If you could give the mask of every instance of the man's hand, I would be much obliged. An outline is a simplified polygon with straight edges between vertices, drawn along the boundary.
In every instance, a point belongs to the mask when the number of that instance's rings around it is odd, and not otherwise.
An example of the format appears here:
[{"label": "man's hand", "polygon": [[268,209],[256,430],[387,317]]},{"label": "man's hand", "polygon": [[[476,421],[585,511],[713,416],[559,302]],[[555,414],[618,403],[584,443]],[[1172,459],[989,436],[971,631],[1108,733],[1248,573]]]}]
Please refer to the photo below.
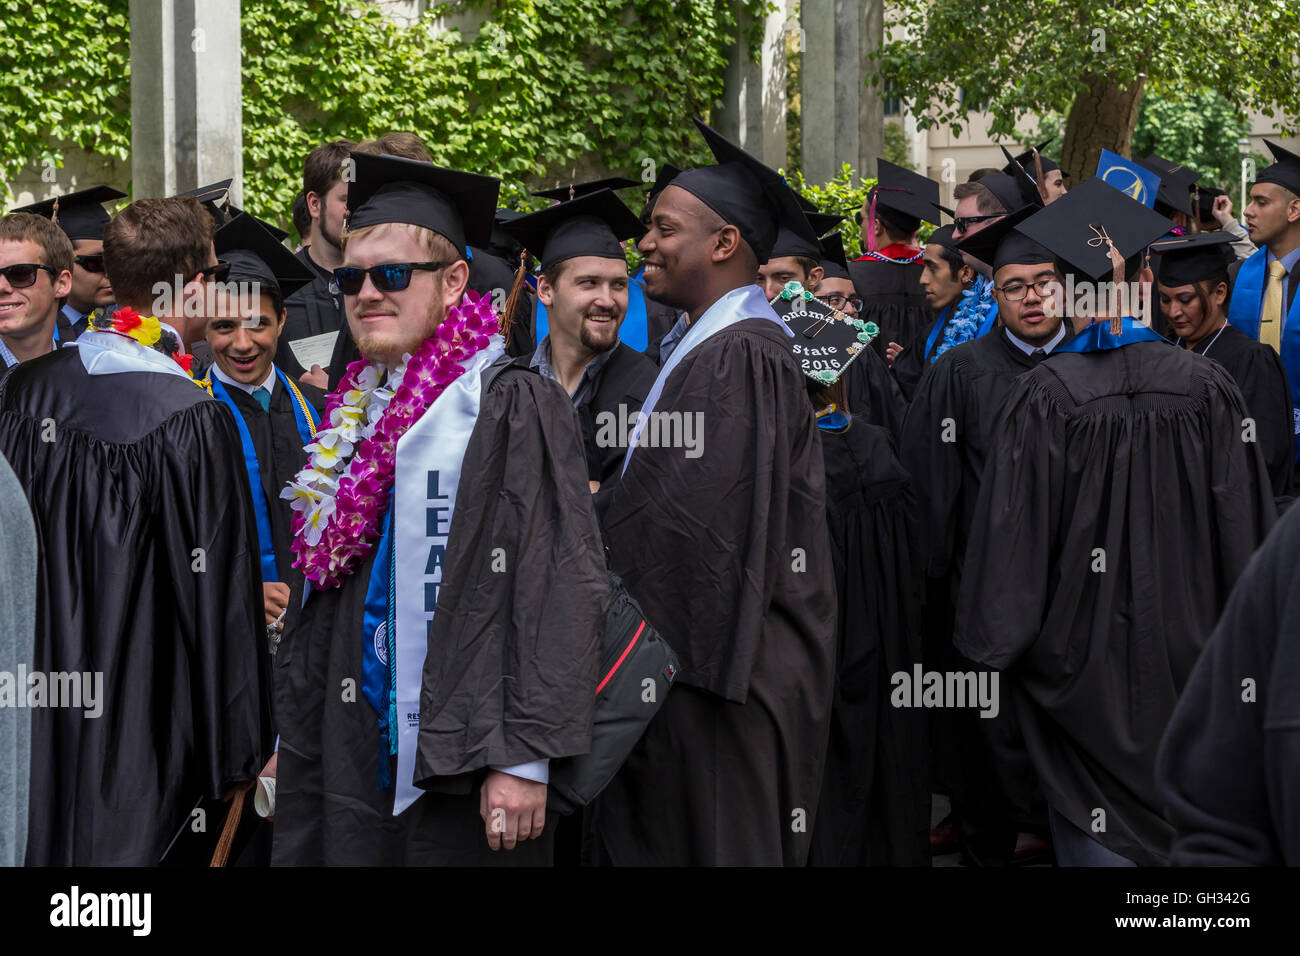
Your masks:
[{"label": "man's hand", "polygon": [[889,363],[892,364],[903,350],[903,346],[895,342],[890,341],[886,348],[886,356]]},{"label": "man's hand", "polygon": [[480,814],[485,823],[487,841],[494,852],[503,846],[508,850],[514,848],[518,842],[539,837],[545,827],[546,811],[547,785],[497,771],[489,771],[480,789]]},{"label": "man's hand", "polygon": [[300,382],[302,382],[324,390],[328,390],[328,374],[319,364],[314,364],[311,369],[300,377]]},{"label": "man's hand", "polygon": [[589,480],[589,488],[591,493],[594,494],[600,489],[601,484],[599,481]]},{"label": "man's hand", "polygon": [[[264,601],[264,608],[267,625],[275,623],[282,611],[286,608],[290,598],[290,588],[286,583],[280,582],[263,583]],[[283,631],[283,621],[277,628]]]},{"label": "man's hand", "polygon": [[1232,214],[1232,201],[1231,196],[1225,194],[1214,198],[1212,208],[1212,212],[1213,218],[1222,226],[1226,226],[1235,220]]}]

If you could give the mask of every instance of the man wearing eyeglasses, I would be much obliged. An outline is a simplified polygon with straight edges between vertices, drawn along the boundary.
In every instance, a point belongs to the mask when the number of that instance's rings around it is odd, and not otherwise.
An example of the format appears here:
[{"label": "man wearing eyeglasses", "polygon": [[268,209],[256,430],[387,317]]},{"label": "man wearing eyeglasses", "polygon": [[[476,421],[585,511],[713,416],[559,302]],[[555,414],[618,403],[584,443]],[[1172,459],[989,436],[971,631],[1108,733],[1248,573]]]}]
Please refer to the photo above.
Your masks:
[{"label": "man wearing eyeglasses", "polygon": [[103,231],[110,217],[103,207],[104,203],[123,198],[126,194],[110,187],[100,185],[91,188],[55,197],[15,210],[32,213],[53,220],[71,242],[74,254],[71,287],[61,307],[58,323],[59,344],[70,344],[88,328],[90,314],[96,310],[111,311],[114,296],[103,262]]},{"label": "man wearing eyeglasses", "polygon": [[71,284],[72,247],[65,235],[46,219],[29,213],[15,212],[0,219],[0,359],[6,368],[51,352],[55,347],[60,298],[67,294]]}]

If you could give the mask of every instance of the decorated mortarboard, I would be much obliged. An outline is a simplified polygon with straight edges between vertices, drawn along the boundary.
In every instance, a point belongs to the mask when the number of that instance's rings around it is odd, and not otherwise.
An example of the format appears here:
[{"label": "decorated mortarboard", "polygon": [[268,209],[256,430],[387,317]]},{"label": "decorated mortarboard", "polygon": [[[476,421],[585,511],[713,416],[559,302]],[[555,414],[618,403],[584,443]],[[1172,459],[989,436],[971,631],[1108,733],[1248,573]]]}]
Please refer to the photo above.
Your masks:
[{"label": "decorated mortarboard", "polygon": [[1103,181],[1149,208],[1154,207],[1156,198],[1161,186],[1161,180],[1158,174],[1145,166],[1103,148],[1100,153],[1095,176]]},{"label": "decorated mortarboard", "polygon": [[1081,278],[1096,281],[1108,280],[1113,270],[1108,247],[1112,242],[1125,260],[1130,259],[1170,231],[1172,222],[1100,179],[1093,177],[1018,225],[1017,231],[1042,244],[1066,264],[1069,270]]},{"label": "decorated mortarboard", "polygon": [[695,122],[717,160],[716,165],[694,168],[682,172],[668,184],[688,191],[720,216],[724,222],[737,228],[741,236],[754,252],[760,265],[769,260],[779,229],[783,226],[810,240],[817,239],[793,191],[779,174],[696,118]]},{"label": "decorated mortarboard", "polygon": [[241,212],[216,231],[213,242],[217,256],[231,264],[227,281],[259,283],[263,289],[274,289],[283,299],[314,280],[314,273],[286,248],[262,222],[246,212]]},{"label": "decorated mortarboard", "polygon": [[940,196],[938,182],[881,158],[877,158],[877,183],[869,192],[870,210],[900,229],[911,231],[919,227],[921,221],[934,222]]},{"label": "decorated mortarboard", "polygon": [[565,201],[598,192],[605,189],[618,190],[636,187],[642,185],[640,182],[624,177],[611,177],[598,180],[535,191],[531,195],[561,201]]},{"label": "decorated mortarboard", "polygon": [[880,331],[875,323],[849,317],[816,297],[799,283],[791,281],[771,301],[773,308],[794,334],[790,344],[804,374],[818,383],[829,385],[837,381],[863,349],[868,348]]},{"label": "decorated mortarboard", "polygon": [[104,228],[112,217],[103,208],[103,203],[118,199],[125,198],[126,194],[109,186],[99,185],[10,210],[13,212],[26,212],[52,219],[70,239],[102,239]]},{"label": "decorated mortarboard", "polygon": [[347,200],[348,211],[347,228],[353,230],[386,223],[404,223],[426,228],[443,236],[462,252],[468,244],[485,247],[490,241],[500,183],[496,178],[437,166],[431,163],[383,154],[372,154],[353,151],[349,154],[354,166],[355,178],[349,184]]},{"label": "decorated mortarboard", "polygon": [[1224,275],[1235,258],[1230,246],[1233,238],[1225,232],[1217,231],[1181,237],[1158,240],[1150,245],[1151,253],[1159,255],[1159,284],[1174,287],[1187,285]]},{"label": "decorated mortarboard", "polygon": [[[1056,256],[1050,249],[1023,231],[1022,225],[1041,211],[1035,207],[1024,206],[959,241],[956,245],[957,251],[967,253],[982,261],[990,264],[994,272],[1007,265],[1033,265],[1043,263],[1054,263]],[[933,233],[930,240],[935,241]]]},{"label": "decorated mortarboard", "polygon": [[1160,184],[1155,199],[1156,204],[1182,213],[1189,216],[1194,215],[1189,188],[1200,178],[1200,174],[1182,164],[1177,164],[1153,154],[1133,161],[1159,176]]},{"label": "decorated mortarboard", "polygon": [[1041,153],[1053,140],[1049,139],[1016,155],[1003,167],[1002,172],[1006,174],[1013,173],[1013,165],[1017,165],[1033,178],[1035,167],[1034,157],[1036,152],[1044,173],[1060,170],[1059,164]]},{"label": "decorated mortarboard", "polygon": [[1271,141],[1265,140],[1265,144],[1272,154],[1274,162],[1257,175],[1256,183],[1272,183],[1287,189],[1300,196],[1300,156]]},{"label": "decorated mortarboard", "polygon": [[820,240],[821,251],[819,263],[826,278],[852,280],[848,271],[847,260],[841,233],[837,231],[831,233]]},{"label": "decorated mortarboard", "polygon": [[604,189],[513,220],[502,225],[502,229],[537,257],[544,271],[560,262],[585,255],[625,261],[622,241],[643,235],[646,229],[631,210],[609,189]]}]

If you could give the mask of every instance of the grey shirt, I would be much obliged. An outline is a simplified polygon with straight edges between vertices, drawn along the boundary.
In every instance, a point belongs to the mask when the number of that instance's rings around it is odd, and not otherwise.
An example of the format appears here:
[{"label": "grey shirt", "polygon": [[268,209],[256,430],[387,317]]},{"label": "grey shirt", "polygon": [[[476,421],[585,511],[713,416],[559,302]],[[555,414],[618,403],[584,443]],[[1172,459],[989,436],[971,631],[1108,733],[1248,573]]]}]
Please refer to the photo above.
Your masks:
[{"label": "grey shirt", "polygon": [[[7,672],[15,682],[14,692],[25,695],[27,686],[16,684],[20,665],[30,672],[33,666],[35,609],[38,555],[35,529],[25,492],[4,457],[0,456],[0,622],[0,672]],[[29,789],[31,712],[27,707],[0,707],[0,866],[23,866],[27,839]]]},{"label": "grey shirt", "polygon": [[[597,381],[602,370],[614,353],[614,348],[596,355],[586,366],[578,386],[571,396],[572,403],[577,408],[595,392]],[[558,378],[550,362],[549,334],[538,346],[531,357],[529,366],[545,377],[558,382]]]}]

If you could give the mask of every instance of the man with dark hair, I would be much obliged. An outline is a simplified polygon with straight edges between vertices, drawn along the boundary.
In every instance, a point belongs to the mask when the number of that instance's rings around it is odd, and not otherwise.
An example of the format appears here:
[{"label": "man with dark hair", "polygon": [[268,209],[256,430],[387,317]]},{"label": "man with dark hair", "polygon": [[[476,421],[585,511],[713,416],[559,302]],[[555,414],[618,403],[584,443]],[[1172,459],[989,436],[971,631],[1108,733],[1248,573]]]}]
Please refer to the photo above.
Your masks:
[{"label": "man with dark hair", "polygon": [[[14,368],[0,386],[0,453],[7,457],[32,506],[40,547],[36,665],[43,673],[85,674],[80,707],[43,707],[33,710],[32,791],[28,862],[40,865],[145,865],[210,858],[225,798],[243,799],[242,785],[252,781],[269,745],[254,523],[238,435],[229,413],[192,380],[175,343],[166,351],[151,347],[167,337],[151,308],[156,283],[169,290],[182,281],[181,299],[201,298],[214,261],[211,218],[194,199],[149,199],[127,206],[104,231],[106,267],[122,309],[90,326],[73,349],[62,349]],[[207,825],[201,835],[191,827],[198,809]],[[168,315],[184,316],[184,302],[175,302]]]},{"label": "man with dark hair", "polygon": [[788,342],[792,334],[754,283],[759,265],[768,260],[781,225],[812,239],[812,231],[793,193],[777,174],[697,120],[718,164],[682,172],[655,198],[649,232],[641,239],[647,294],[686,311],[691,325],[664,364],[639,418],[604,520],[612,566],[681,660],[674,688],[627,760],[593,807],[594,859],[611,864],[805,864],[808,860],[827,743],[834,676],[835,612],[822,453],[804,376]]},{"label": "man with dark hair", "polygon": [[508,222],[504,229],[540,257],[542,269],[538,281],[538,301],[547,308],[548,332],[530,358],[530,366],[561,384],[579,413],[593,492],[616,481],[627,446],[618,435],[620,421],[634,420],[655,380],[657,369],[646,357],[620,341],[619,331],[628,309],[630,286],[622,242],[640,236],[645,230],[635,215],[607,188]]},{"label": "man with dark hair", "polygon": [[[1231,292],[1227,321],[1248,336],[1259,340],[1280,354],[1290,382],[1296,435],[1300,437],[1300,298],[1295,294],[1300,285],[1300,190],[1300,157],[1273,142],[1265,141],[1276,161],[1260,173],[1250,192],[1245,218],[1251,240],[1260,247],[1253,255],[1230,266]],[[1296,453],[1297,473],[1300,477],[1300,449]]]},{"label": "man with dark hair", "polygon": [[73,251],[71,244],[62,231],[47,219],[30,213],[15,212],[0,218],[0,359],[6,368],[50,352],[56,347],[60,300],[69,293],[72,282]]},{"label": "man with dark hair", "polygon": [[110,309],[115,299],[103,263],[103,229],[110,219],[102,204],[117,199],[124,198],[126,194],[110,187],[101,185],[39,202],[13,211],[29,212],[52,219],[73,243],[72,285],[60,310],[59,337],[62,343],[72,342],[87,328],[91,311]]},{"label": "man with dark hair", "polygon": [[293,201],[291,215],[294,228],[298,235],[298,243],[295,253],[309,246],[311,242],[310,232],[312,224],[312,219],[308,211],[304,192],[300,190]]},{"label": "man with dark hair", "polygon": [[342,299],[333,283],[332,271],[341,264],[341,250],[347,186],[344,176],[344,166],[354,142],[337,140],[319,146],[310,153],[305,163],[302,194],[309,223],[306,233],[299,227],[303,247],[296,254],[300,261],[314,272],[315,280],[286,299],[286,323],[277,347],[276,364],[294,378],[320,388],[327,388],[331,370],[330,357],[338,331],[345,324]]}]

